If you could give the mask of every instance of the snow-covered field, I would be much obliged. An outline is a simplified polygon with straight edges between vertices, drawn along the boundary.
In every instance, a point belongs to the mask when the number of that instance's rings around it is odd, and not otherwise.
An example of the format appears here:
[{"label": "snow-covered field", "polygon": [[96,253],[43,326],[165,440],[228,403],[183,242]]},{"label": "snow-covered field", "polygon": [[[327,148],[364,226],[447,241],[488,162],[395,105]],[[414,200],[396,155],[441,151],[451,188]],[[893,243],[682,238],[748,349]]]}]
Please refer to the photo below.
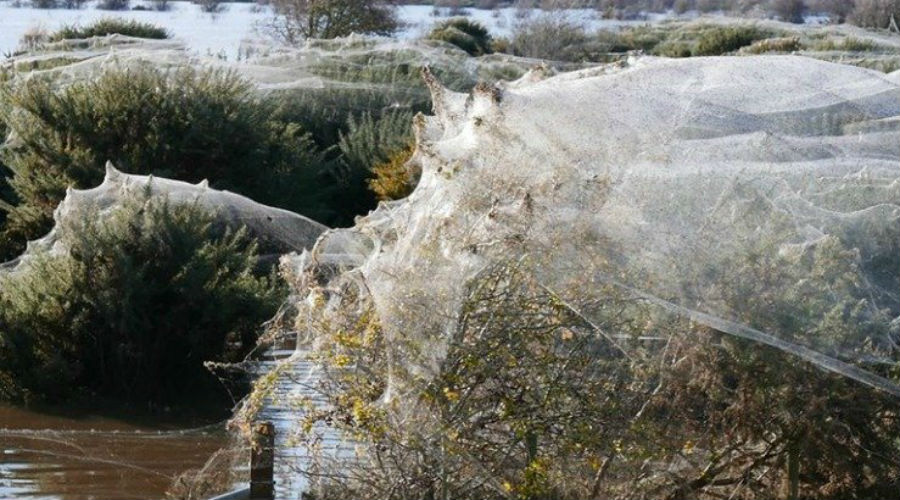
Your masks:
[{"label": "snow-covered field", "polygon": [[[80,10],[56,9],[36,9],[29,7],[14,7],[11,0],[0,0],[0,55],[13,51],[24,33],[33,28],[41,28],[51,31],[67,24],[84,24],[105,17],[116,17],[153,23],[165,27],[178,39],[182,40],[188,48],[202,54],[222,55],[230,59],[237,56],[242,41],[262,38],[261,27],[271,16],[269,9],[252,3],[224,3],[225,11],[214,14],[202,12],[198,5],[183,1],[171,2],[171,11],[134,10],[117,12],[95,9],[92,2]],[[399,36],[407,38],[420,36],[434,23],[442,19],[433,15],[434,7],[423,5],[399,6],[399,17],[406,26]],[[515,8],[495,10],[469,9],[469,16],[482,22],[497,36],[508,35],[512,27],[517,21]],[[567,13],[590,28],[621,26],[629,22],[599,19],[594,10],[572,10]],[[140,1],[131,5],[143,5]]]}]

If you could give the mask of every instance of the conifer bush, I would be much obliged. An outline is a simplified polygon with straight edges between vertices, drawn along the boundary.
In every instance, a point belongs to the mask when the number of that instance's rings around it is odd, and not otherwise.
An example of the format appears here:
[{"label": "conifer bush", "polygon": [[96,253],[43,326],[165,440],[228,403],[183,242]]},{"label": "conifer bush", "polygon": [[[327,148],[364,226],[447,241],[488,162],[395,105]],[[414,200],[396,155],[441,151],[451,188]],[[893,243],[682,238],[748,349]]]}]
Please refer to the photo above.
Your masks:
[{"label": "conifer bush", "polygon": [[14,273],[0,274],[0,399],[58,401],[95,397],[149,404],[196,403],[206,395],[221,402],[225,397],[216,379],[205,370],[203,361],[238,361],[254,345],[260,324],[272,316],[285,296],[275,277],[253,274],[257,262],[256,243],[247,238],[244,230],[216,228],[211,214],[193,205],[173,205],[144,191],[114,210],[102,213],[90,208],[57,229],[65,254],[39,254],[20,264]]}]

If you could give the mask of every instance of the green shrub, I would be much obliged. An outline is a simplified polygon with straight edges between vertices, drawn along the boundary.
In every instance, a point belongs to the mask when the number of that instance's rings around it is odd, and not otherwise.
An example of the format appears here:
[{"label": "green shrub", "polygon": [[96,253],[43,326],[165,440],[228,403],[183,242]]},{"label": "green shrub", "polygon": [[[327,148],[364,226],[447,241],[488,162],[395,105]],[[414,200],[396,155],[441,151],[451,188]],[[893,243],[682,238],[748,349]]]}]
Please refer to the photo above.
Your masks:
[{"label": "green shrub", "polygon": [[75,25],[64,26],[49,36],[50,42],[72,39],[83,39],[98,36],[104,36],[112,34],[117,34],[134,37],[153,39],[165,39],[171,36],[165,29],[152,24],[133,20],[126,20],[118,18],[104,18],[82,27]]},{"label": "green shrub", "polygon": [[414,152],[413,146],[399,151],[391,156],[386,162],[379,163],[372,167],[372,178],[368,180],[369,187],[376,195],[379,200],[397,200],[409,196],[417,183],[417,172],[410,170],[406,164]]},{"label": "green shrub", "polygon": [[156,175],[193,182],[208,179],[213,187],[235,191],[261,202],[290,209],[320,220],[328,217],[327,163],[298,124],[275,120],[275,105],[257,97],[250,85],[232,73],[212,70],[183,69],[170,72],[151,68],[111,69],[97,78],[58,89],[46,80],[34,78],[3,94],[0,112],[17,138],[16,143],[3,151],[3,161],[15,173],[10,182],[20,203],[10,212],[4,236],[14,241],[20,251],[25,241],[41,235],[50,228],[52,211],[64,195],[66,187],[87,188],[100,183],[107,159],[125,172]]},{"label": "green shrub", "polygon": [[519,56],[558,61],[583,61],[589,59],[591,38],[582,26],[561,15],[546,15],[521,22],[514,28],[510,45],[512,53]]},{"label": "green shrub", "polygon": [[675,58],[692,57],[692,48],[690,44],[683,42],[665,42],[655,47],[653,53],[660,56]]},{"label": "green shrub", "polygon": [[332,38],[348,36],[353,33],[365,34],[392,35],[400,26],[391,2],[364,0],[273,0],[271,3],[274,16],[265,27],[266,31],[277,40],[293,45],[299,44],[310,38]]},{"label": "green shrub", "polygon": [[813,48],[820,51],[835,51],[858,52],[876,51],[881,47],[872,40],[866,39],[861,39],[850,36],[844,38],[839,41],[835,41],[832,37],[816,44]]},{"label": "green shrub", "polygon": [[238,361],[255,343],[259,324],[272,316],[285,295],[273,277],[256,277],[252,271],[257,262],[256,244],[248,240],[243,230],[233,231],[214,228],[212,215],[192,205],[175,206],[143,192],[107,214],[89,208],[58,229],[59,240],[68,251],[64,255],[44,254],[22,263],[15,273],[0,275],[0,399],[59,401],[84,395],[135,402],[196,404],[206,394],[214,394],[224,400],[221,388],[203,366],[204,361]]},{"label": "green shrub", "polygon": [[718,27],[707,30],[700,35],[694,55],[699,56],[713,56],[720,55],[735,51],[743,47],[750,45],[757,40],[762,39],[767,37],[761,31],[753,27],[745,26],[730,26],[728,27]]},{"label": "green shrub", "polygon": [[453,18],[440,23],[433,28],[426,38],[432,40],[444,41],[456,46],[473,56],[488,54],[492,52],[492,37],[485,26],[478,22],[465,18]]},{"label": "green shrub", "polygon": [[388,113],[378,117],[369,112],[357,117],[351,116],[348,120],[346,133],[341,133],[338,147],[341,154],[342,173],[345,185],[353,187],[357,191],[350,199],[359,202],[366,200],[368,206],[359,205],[360,212],[374,207],[375,199],[372,192],[366,189],[374,167],[388,162],[398,153],[409,149],[413,143],[412,126],[413,115],[407,111]]},{"label": "green shrub", "polygon": [[770,38],[759,40],[748,46],[741,49],[741,53],[760,54],[774,52],[786,52],[788,53],[798,51],[802,49],[802,45],[798,37],[783,37],[779,38]]}]

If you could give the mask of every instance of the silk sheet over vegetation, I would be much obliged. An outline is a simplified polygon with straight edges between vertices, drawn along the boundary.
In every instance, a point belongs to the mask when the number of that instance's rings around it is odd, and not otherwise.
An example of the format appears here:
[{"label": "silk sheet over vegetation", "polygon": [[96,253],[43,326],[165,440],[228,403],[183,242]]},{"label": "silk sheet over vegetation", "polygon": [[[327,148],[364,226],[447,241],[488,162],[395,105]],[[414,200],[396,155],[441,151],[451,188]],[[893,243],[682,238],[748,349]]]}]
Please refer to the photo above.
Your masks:
[{"label": "silk sheet over vegetation", "polygon": [[[450,91],[426,71],[435,115],[415,117],[416,148],[409,165],[421,170],[421,180],[408,199],[384,204],[351,228],[328,232],[311,251],[283,263],[295,290],[293,328],[306,340],[305,356],[318,366],[307,380],[324,397],[298,404],[309,461],[302,468],[318,498],[661,498],[882,497],[896,491],[900,469],[900,350],[900,153],[898,76],[793,56],[669,60],[650,58],[550,77],[539,69],[508,85],[482,85],[466,95]],[[343,445],[328,445],[336,434],[344,437]]]}]

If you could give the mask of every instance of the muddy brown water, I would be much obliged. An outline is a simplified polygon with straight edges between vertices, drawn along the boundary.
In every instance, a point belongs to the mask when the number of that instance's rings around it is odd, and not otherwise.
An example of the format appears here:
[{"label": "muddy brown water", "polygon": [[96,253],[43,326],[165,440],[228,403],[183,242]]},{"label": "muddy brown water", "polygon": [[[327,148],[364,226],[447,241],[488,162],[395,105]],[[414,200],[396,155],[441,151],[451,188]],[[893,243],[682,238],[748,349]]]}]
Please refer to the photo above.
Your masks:
[{"label": "muddy brown water", "polygon": [[139,423],[101,416],[40,412],[0,404],[0,499],[15,498],[65,500],[90,499],[162,499],[175,478],[186,470],[200,468],[214,452],[227,444],[228,437],[223,424],[181,423]]}]

